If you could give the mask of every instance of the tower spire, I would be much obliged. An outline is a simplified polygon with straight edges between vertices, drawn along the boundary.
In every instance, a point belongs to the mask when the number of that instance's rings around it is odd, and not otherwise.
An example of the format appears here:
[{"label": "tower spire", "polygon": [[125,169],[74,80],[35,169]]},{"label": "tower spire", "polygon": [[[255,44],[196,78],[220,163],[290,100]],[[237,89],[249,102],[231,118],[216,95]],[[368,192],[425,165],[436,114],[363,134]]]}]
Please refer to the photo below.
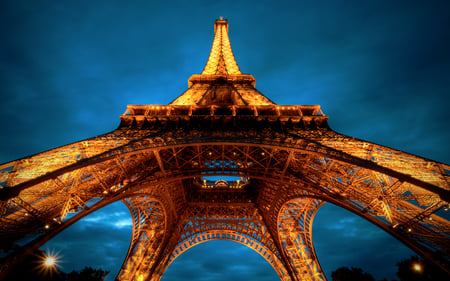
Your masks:
[{"label": "tower spire", "polygon": [[194,105],[198,106],[211,105],[240,105],[244,106],[253,105],[273,105],[275,104],[257,90],[255,88],[255,80],[253,76],[249,74],[242,74],[238,66],[232,51],[230,41],[228,35],[228,21],[220,17],[220,19],[216,20],[214,26],[214,30],[215,34],[208,60],[201,74],[194,74],[188,79],[189,88],[169,105]]},{"label": "tower spire", "polygon": [[222,75],[233,74],[242,74],[238,66],[232,51],[230,41],[228,35],[228,21],[223,19],[221,16],[220,19],[215,21],[214,29],[215,35],[209,57],[204,69],[203,68],[202,74]]}]

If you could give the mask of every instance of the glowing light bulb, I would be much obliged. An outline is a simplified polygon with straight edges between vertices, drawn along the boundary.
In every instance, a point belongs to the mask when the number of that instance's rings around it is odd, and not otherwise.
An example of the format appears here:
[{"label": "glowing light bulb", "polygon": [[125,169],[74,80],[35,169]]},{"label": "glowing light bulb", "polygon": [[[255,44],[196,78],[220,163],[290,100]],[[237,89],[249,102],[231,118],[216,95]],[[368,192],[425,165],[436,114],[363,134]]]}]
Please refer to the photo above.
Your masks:
[{"label": "glowing light bulb", "polygon": [[47,252],[43,254],[43,255],[41,258],[42,264],[41,262],[41,267],[44,272],[50,272],[56,269],[57,266],[58,268],[58,263],[60,262],[60,258],[59,253],[49,252],[47,249]]},{"label": "glowing light bulb", "polygon": [[56,262],[55,258],[51,256],[48,256],[45,260],[44,265],[47,266],[54,266]]},{"label": "glowing light bulb", "polygon": [[414,263],[413,266],[413,270],[417,272],[421,272],[422,271],[422,267],[420,263]]},{"label": "glowing light bulb", "polygon": [[[40,251],[39,256],[39,264],[35,268],[37,271],[37,273],[43,276],[47,276],[51,278],[54,273],[58,272],[59,263],[61,262],[61,257],[57,251],[57,253],[53,252],[54,251],[50,252],[49,251],[48,249],[47,252]],[[44,279],[47,280],[51,280],[49,279]]]}]

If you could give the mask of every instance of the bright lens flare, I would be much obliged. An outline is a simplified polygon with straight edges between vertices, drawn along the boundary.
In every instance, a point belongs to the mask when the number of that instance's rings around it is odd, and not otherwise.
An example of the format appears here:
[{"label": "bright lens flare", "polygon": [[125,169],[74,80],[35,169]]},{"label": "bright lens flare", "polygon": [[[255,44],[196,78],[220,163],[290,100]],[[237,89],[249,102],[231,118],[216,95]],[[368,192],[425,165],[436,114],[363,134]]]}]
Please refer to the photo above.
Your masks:
[{"label": "bright lens flare", "polygon": [[40,257],[40,263],[37,267],[37,269],[41,275],[45,276],[50,275],[51,278],[54,273],[56,273],[60,271],[56,268],[59,266],[61,255],[60,257],[59,252],[56,252],[47,250],[47,252],[43,253]]},{"label": "bright lens flare", "polygon": [[47,251],[45,255],[42,258],[42,264],[47,267],[56,267],[58,266],[59,258],[59,253],[56,253]]},{"label": "bright lens flare", "polygon": [[51,256],[48,256],[45,260],[44,265],[47,266],[54,266],[56,262],[55,258]]}]

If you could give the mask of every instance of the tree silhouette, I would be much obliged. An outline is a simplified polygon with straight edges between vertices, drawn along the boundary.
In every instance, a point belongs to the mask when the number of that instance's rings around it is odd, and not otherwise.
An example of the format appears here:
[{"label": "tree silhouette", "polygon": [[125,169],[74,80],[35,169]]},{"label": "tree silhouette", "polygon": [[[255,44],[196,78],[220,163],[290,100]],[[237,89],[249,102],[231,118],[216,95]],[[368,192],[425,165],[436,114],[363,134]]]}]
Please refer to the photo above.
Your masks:
[{"label": "tree silhouette", "polygon": [[375,281],[374,277],[370,274],[365,272],[360,268],[351,267],[351,270],[347,267],[341,267],[332,272],[331,276],[333,281]]},{"label": "tree silhouette", "polygon": [[70,273],[66,275],[66,277],[65,281],[100,281],[104,280],[104,279],[109,272],[101,270],[102,269],[94,269],[90,267],[85,267],[84,269],[79,272],[75,271],[73,271]]},{"label": "tree silhouette", "polygon": [[[397,264],[398,269],[397,274],[399,281],[446,281],[450,280],[450,275],[432,263],[426,260],[423,260],[416,256],[413,256],[408,259],[403,260]],[[340,267],[331,273],[332,281],[375,281],[374,277],[370,274],[365,272],[360,268],[351,267],[351,270],[347,267]],[[379,281],[388,281],[386,278]]]}]

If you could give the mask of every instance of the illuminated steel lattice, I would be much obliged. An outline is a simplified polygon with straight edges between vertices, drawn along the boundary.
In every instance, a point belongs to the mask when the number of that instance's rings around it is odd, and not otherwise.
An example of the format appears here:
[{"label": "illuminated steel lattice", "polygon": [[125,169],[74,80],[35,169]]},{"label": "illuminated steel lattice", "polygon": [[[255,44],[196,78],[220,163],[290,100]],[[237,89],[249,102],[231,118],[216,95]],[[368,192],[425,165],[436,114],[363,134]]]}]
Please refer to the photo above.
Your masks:
[{"label": "illuminated steel lattice", "polygon": [[337,133],[330,129],[319,106],[294,105],[284,106],[275,104],[255,89],[255,79],[250,75],[241,73],[233,56],[228,36],[228,21],[221,19],[215,22],[215,35],[210,55],[203,73],[189,78],[189,89],[168,105],[129,105],[122,116],[120,126],[112,132],[4,164],[0,166],[0,243],[2,251],[0,278],[4,277],[29,254],[76,221],[107,205],[120,200],[128,206],[133,218],[133,234],[130,248],[117,280],[159,280],[168,266],[182,253],[191,247],[207,241],[222,239],[238,242],[255,250],[271,264],[282,280],[326,280],[314,252],[311,229],[315,213],[324,203],[329,202],[345,208],[373,223],[398,239],[422,256],[448,271],[450,254],[450,223],[444,213],[449,207],[450,194],[449,179],[450,166]]}]

